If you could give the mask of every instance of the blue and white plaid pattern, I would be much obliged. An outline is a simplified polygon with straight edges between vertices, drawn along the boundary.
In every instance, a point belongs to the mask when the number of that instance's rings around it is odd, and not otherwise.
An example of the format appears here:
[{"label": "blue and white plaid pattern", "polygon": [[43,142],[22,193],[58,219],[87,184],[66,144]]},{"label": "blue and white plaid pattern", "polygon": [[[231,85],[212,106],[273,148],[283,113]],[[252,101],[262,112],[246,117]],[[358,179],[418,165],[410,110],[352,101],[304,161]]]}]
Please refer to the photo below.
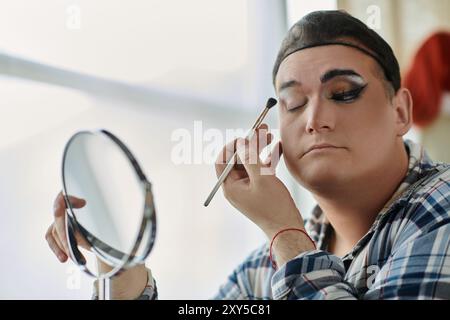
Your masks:
[{"label": "blue and white plaid pattern", "polygon": [[[450,165],[431,161],[421,146],[406,139],[405,143],[409,156],[409,170],[403,182],[381,211],[370,229],[348,254],[341,258],[329,253],[327,247],[333,229],[318,206],[314,208],[311,219],[306,222],[306,229],[317,244],[317,250],[302,253],[288,262],[278,270],[273,269],[269,260],[269,247],[268,243],[257,249],[241,264],[232,273],[225,284],[221,286],[214,299],[292,299],[296,300],[323,299],[335,300],[340,299],[450,299]],[[158,298],[151,285],[142,294],[148,298]]]}]

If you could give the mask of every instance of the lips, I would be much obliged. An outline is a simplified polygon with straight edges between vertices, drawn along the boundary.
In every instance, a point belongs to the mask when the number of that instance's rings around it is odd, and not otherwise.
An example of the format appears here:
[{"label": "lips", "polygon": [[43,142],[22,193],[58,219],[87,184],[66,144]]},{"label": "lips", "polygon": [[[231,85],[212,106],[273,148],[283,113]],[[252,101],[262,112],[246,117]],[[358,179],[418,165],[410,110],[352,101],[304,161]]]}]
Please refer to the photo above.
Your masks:
[{"label": "lips", "polygon": [[340,148],[330,144],[326,143],[322,143],[320,144],[316,144],[308,148],[306,152],[302,155],[302,157],[310,152],[314,150],[330,148]]}]

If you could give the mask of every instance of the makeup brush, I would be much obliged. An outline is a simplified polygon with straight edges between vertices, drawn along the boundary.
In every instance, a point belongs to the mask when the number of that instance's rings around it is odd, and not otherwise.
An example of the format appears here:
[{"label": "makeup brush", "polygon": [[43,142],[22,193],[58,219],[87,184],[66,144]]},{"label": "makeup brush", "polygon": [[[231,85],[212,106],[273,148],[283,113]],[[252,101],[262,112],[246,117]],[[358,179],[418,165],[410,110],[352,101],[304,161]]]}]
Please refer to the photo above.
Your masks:
[{"label": "makeup brush", "polygon": [[[208,206],[215,194],[222,184],[232,169],[235,164],[237,154],[237,150],[230,159],[221,175],[219,177],[217,182],[212,190],[209,195],[204,204],[205,207]],[[246,138],[250,138],[254,134],[255,130],[259,127],[268,112],[273,106],[277,104],[277,100],[273,98],[269,98],[264,109],[256,120],[246,136]]]}]

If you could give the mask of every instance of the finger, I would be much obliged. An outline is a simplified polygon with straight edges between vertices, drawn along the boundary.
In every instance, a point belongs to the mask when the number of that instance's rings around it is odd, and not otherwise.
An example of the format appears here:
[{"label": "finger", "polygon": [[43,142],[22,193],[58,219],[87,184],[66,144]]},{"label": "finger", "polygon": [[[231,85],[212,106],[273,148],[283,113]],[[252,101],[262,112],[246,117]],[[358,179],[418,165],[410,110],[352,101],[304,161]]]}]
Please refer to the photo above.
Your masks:
[{"label": "finger", "polygon": [[267,166],[275,169],[276,168],[283,153],[282,145],[281,141],[278,141],[272,149],[270,153],[266,159],[265,158],[264,164]]},{"label": "finger", "polygon": [[[59,240],[65,252],[69,252],[66,234],[65,217],[66,204],[64,199],[64,195],[60,192],[57,197],[55,201],[54,212],[55,221],[54,222],[54,228],[56,231],[58,240]],[[81,208],[85,206],[87,202],[83,199],[72,196],[67,196],[68,201],[70,201],[70,205],[74,208]]]},{"label": "finger", "polygon": [[68,196],[70,202],[73,208],[81,208],[85,206],[86,204],[86,200],[81,198],[79,198],[72,196]]},{"label": "finger", "polygon": [[57,236],[61,243],[65,252],[69,252],[67,240],[66,235],[65,217],[58,217],[60,218],[55,218],[54,227],[56,231]]},{"label": "finger", "polygon": [[66,207],[63,194],[60,192],[55,200],[54,205],[54,221],[53,228],[56,233],[56,236],[61,244],[65,252],[68,252],[68,248],[65,229],[65,211]]},{"label": "finger", "polygon": [[262,124],[261,126],[257,128],[255,134],[256,134],[258,150],[258,155],[261,154],[262,150],[268,145],[272,142],[273,136],[268,130],[268,125],[266,124]]},{"label": "finger", "polygon": [[[216,164],[224,165],[223,168],[227,164],[233,155],[236,151],[236,147],[237,139],[230,142],[222,149],[217,158]],[[272,134],[268,132],[268,125],[263,122],[255,131],[258,138],[258,146],[260,146],[259,152],[266,146],[270,143],[273,136]]]},{"label": "finger", "polygon": [[258,153],[260,156],[262,152],[264,148],[265,148],[272,143],[274,137],[273,134],[266,132],[268,133],[261,133],[259,138],[258,139]]},{"label": "finger", "polygon": [[65,212],[65,205],[64,198],[62,192],[60,192],[55,200],[54,205],[54,214],[55,218],[57,217],[64,216]]},{"label": "finger", "polygon": [[87,241],[83,235],[82,235],[78,232],[76,232],[75,236],[75,240],[78,246],[80,246],[85,249],[88,250],[92,249],[91,248],[91,246]]},{"label": "finger", "polygon": [[[264,123],[257,128],[254,133],[250,138],[251,140],[253,137],[252,143],[257,145],[257,148],[254,153],[252,152],[249,159],[249,163],[257,163],[261,161],[259,155],[265,147],[271,143],[273,138],[272,134],[268,132],[268,125]],[[239,179],[248,178],[248,174],[244,166],[240,157],[237,157],[237,163],[235,167],[236,169],[237,175],[239,175]],[[252,151],[255,149],[251,149]]]},{"label": "finger", "polygon": [[255,136],[252,136],[250,140],[244,139],[238,139],[237,146],[237,151],[239,158],[243,164],[251,180],[252,179],[256,179],[260,174],[260,170],[262,165],[261,161],[259,157],[257,145],[257,140]]},{"label": "finger", "polygon": [[67,256],[59,246],[53,237],[52,233],[50,229],[52,227],[51,225],[49,229],[47,232],[45,237],[47,241],[49,246],[54,253],[60,261],[60,262],[64,262],[67,260]]},{"label": "finger", "polygon": [[[57,217],[64,216],[66,207],[65,198],[64,200],[64,196],[61,191],[55,200],[54,205],[54,213],[55,217]],[[70,202],[71,206],[74,208],[81,208],[85,206],[87,202],[83,199],[68,195],[67,197]]]},{"label": "finger", "polygon": [[256,164],[261,163],[261,160],[259,156],[259,151],[260,147],[258,146],[262,143],[263,144],[262,140],[266,140],[267,142],[267,139],[260,137],[255,132],[248,140],[248,147],[246,150],[248,158],[247,159],[249,164]]},{"label": "finger", "polygon": [[[219,177],[225,169],[229,161],[233,156],[236,150],[236,143],[237,139],[234,140],[225,145],[219,154],[215,162],[215,166],[217,177]],[[245,169],[240,163],[236,163],[225,180],[226,182],[229,178],[232,180],[240,179],[247,175]],[[235,159],[235,163],[236,161],[238,159]]]},{"label": "finger", "polygon": [[59,238],[59,235],[57,233],[56,228],[53,227],[51,231],[53,237],[59,248],[67,255],[68,255],[68,251],[65,249],[63,244]]},{"label": "finger", "polygon": [[256,130],[263,130],[268,131],[268,127],[269,128],[267,124],[266,123],[262,123]]},{"label": "finger", "polygon": [[235,148],[236,138],[225,145],[219,153],[216,159],[216,164],[224,165],[228,164],[227,163],[233,155],[235,150]]}]

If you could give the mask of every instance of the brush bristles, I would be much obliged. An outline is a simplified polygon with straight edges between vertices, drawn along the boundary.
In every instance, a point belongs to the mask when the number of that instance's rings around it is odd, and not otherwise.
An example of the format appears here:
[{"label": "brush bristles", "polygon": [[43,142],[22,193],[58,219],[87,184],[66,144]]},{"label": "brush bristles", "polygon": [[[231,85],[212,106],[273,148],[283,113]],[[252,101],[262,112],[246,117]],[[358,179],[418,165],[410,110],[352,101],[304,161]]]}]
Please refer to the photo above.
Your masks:
[{"label": "brush bristles", "polygon": [[266,104],[266,108],[270,109],[271,108],[277,104],[277,100],[276,99],[271,97],[272,98],[269,98]]}]

